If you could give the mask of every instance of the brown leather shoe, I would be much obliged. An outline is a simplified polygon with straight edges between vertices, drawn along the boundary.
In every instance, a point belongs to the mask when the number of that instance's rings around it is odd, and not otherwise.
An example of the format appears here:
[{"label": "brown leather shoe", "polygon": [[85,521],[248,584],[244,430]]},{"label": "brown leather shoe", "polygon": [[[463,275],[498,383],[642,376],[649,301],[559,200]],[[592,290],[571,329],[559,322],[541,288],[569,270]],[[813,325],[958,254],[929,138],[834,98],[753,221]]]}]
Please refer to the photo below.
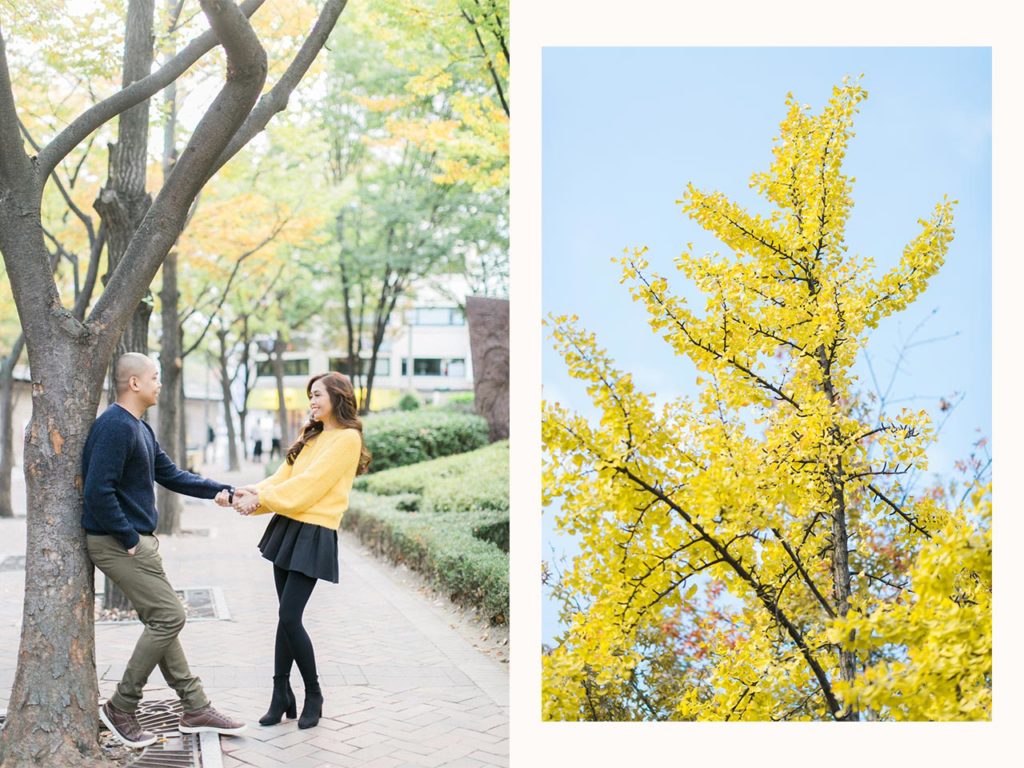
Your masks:
[{"label": "brown leather shoe", "polygon": [[212,732],[224,735],[232,735],[239,734],[246,730],[246,724],[232,719],[214,709],[210,704],[198,710],[184,713],[180,720],[178,730],[183,733],[191,733]]},{"label": "brown leather shoe", "polygon": [[141,748],[153,744],[157,739],[156,735],[143,729],[133,713],[122,712],[108,701],[101,706],[99,713],[100,718],[114,736],[127,746],[134,748]]}]

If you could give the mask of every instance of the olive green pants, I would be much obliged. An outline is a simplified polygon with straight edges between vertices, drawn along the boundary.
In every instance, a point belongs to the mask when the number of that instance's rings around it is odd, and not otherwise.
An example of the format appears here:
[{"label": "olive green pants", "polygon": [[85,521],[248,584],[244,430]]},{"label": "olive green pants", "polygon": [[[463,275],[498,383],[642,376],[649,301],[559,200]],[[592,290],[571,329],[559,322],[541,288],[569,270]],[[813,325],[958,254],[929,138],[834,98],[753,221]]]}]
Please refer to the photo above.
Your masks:
[{"label": "olive green pants", "polygon": [[209,704],[200,680],[192,674],[177,636],[187,620],[184,607],[168,581],[158,552],[159,543],[155,536],[142,534],[134,555],[129,555],[120,542],[111,536],[89,534],[87,538],[87,547],[92,562],[123,591],[136,611],[144,627],[111,702],[117,709],[130,713],[135,711],[143,696],[143,689],[155,667],[159,666],[168,685],[177,692],[186,711],[193,711]]}]

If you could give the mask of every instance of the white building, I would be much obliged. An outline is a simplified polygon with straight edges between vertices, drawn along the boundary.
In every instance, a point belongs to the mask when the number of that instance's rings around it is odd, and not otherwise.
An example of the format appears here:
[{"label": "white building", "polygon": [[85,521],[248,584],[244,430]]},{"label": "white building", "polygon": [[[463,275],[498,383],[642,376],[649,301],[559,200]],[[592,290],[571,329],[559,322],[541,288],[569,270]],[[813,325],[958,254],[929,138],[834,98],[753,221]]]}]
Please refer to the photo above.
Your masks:
[{"label": "white building", "polygon": [[[438,402],[453,394],[474,391],[468,326],[463,311],[450,293],[426,288],[398,305],[392,315],[377,357],[371,396],[371,409],[375,411],[395,407],[404,394],[413,393],[423,402]],[[293,334],[289,348],[283,355],[285,374],[285,402],[290,411],[305,411],[307,404],[305,388],[310,375],[331,370],[352,374],[348,369],[347,351],[343,339],[339,346],[329,346],[322,341],[322,331],[303,334]],[[254,410],[277,411],[277,393],[271,356],[264,351],[258,358],[256,387],[249,396],[249,407]],[[360,380],[353,376],[355,382],[364,386],[371,360],[371,339],[367,333],[362,342]],[[450,286],[457,278],[446,280]]]}]

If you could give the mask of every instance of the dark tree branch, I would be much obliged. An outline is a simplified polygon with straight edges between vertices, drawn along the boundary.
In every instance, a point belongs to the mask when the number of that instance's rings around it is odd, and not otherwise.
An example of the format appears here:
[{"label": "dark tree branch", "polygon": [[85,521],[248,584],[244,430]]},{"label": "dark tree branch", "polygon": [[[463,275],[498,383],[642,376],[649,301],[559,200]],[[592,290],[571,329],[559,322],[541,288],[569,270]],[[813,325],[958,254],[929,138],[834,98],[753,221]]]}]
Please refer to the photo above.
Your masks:
[{"label": "dark tree branch", "polygon": [[463,17],[472,28],[474,35],[483,54],[485,59],[487,68],[490,74],[496,90],[501,105],[507,117],[510,117],[510,108],[505,96],[504,91],[499,78],[491,60],[490,55],[479,32],[476,20],[463,9],[460,13]]},{"label": "dark tree branch", "polygon": [[263,96],[212,166],[206,178],[211,177],[259,132],[263,130],[274,115],[287,108],[289,96],[311,65],[327,40],[348,0],[327,0],[306,40],[278,82]]},{"label": "dark tree branch", "polygon": [[[176,79],[219,42],[215,30],[210,29],[199,36],[155,72],[133,83],[88,109],[66,127],[39,153],[37,161],[41,178],[46,178],[63,159],[90,134],[112,118],[149,98]],[[246,0],[238,7],[246,18],[251,16],[266,0]]]},{"label": "dark tree branch", "polygon": [[926,530],[922,528],[914,521],[912,517],[905,512],[896,504],[892,501],[884,494],[873,485],[869,484],[867,487],[876,497],[882,501],[907,522],[913,528],[924,535],[926,538],[931,539],[931,535]]}]

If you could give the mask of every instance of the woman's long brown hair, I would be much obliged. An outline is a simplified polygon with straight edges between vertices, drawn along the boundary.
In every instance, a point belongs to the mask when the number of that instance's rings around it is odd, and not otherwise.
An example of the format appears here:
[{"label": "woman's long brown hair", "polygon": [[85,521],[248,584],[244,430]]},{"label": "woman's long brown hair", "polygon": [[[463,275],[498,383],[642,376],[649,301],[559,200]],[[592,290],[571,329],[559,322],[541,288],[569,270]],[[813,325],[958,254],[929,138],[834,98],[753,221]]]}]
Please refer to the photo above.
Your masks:
[{"label": "woman's long brown hair", "polygon": [[[362,431],[362,423],[358,416],[353,385],[349,377],[337,372],[332,371],[315,375],[309,379],[306,389],[308,398],[316,381],[321,381],[330,398],[333,415],[342,428],[351,428],[359,431],[361,443],[360,456],[357,469],[357,475],[367,472],[371,457],[365,446]],[[304,447],[311,439],[322,432],[324,428],[323,423],[310,418],[304,426],[298,438],[289,448],[286,455],[286,461],[291,465]]]}]

